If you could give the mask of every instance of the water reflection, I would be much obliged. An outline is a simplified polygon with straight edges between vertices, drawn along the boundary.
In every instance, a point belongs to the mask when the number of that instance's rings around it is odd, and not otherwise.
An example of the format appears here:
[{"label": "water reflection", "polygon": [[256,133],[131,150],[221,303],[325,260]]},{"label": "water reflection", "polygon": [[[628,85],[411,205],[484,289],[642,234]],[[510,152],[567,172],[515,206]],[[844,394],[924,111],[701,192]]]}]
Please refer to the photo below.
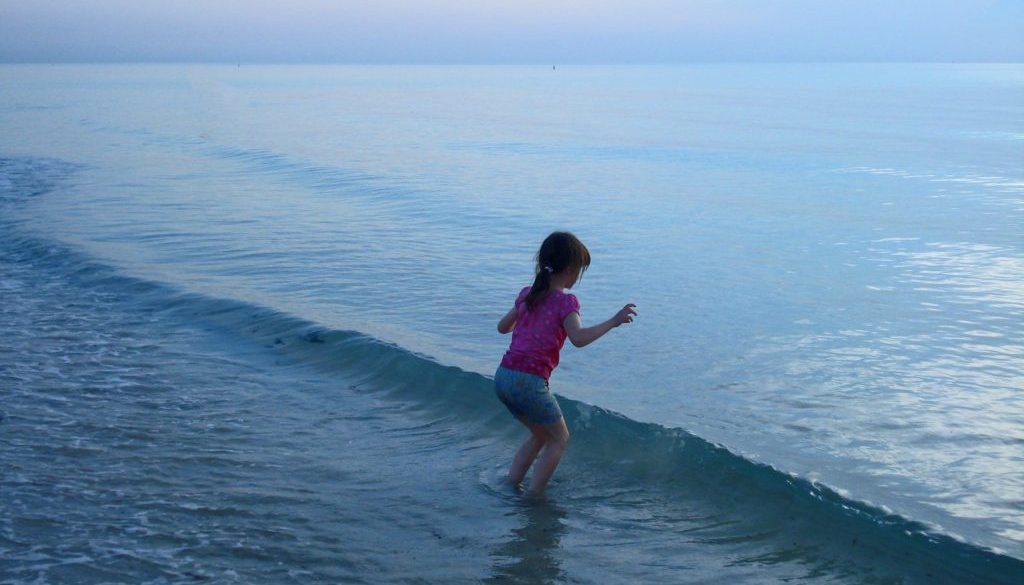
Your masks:
[{"label": "water reflection", "polygon": [[534,584],[544,584],[562,582],[565,576],[560,563],[561,555],[559,551],[561,537],[567,532],[563,520],[566,516],[565,510],[549,501],[519,503],[513,513],[520,521],[519,526],[512,529],[508,540],[500,544],[491,554],[494,563],[493,574],[485,582],[496,584],[529,583]]}]

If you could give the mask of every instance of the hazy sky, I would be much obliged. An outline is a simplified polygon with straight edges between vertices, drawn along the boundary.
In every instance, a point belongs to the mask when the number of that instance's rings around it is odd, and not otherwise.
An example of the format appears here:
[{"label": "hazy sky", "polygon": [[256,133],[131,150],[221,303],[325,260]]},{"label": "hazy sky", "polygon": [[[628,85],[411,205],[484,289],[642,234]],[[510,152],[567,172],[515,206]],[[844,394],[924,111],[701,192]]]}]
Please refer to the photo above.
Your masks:
[{"label": "hazy sky", "polygon": [[1024,0],[380,0],[0,0],[0,62],[132,61],[492,63],[655,62],[724,60],[843,61],[1024,61]]}]

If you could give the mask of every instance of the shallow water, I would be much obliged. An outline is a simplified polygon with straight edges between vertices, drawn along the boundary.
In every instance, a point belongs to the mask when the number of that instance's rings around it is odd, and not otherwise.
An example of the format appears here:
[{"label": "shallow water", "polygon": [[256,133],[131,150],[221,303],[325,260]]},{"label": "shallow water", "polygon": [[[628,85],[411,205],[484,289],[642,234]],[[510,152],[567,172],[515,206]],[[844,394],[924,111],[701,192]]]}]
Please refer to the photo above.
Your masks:
[{"label": "shallow water", "polygon": [[[1018,66],[720,66],[550,70],[524,68],[171,67],[3,67],[0,71],[3,341],[0,364],[5,502],[0,521],[6,579],[83,582],[156,580],[561,581],[750,581],[798,578],[827,582],[1012,582],[1021,576],[1024,476],[1022,330],[1024,71]],[[497,480],[520,432],[490,397],[487,380],[506,342],[492,328],[529,274],[534,247],[548,230],[576,230],[596,257],[578,289],[586,321],[597,321],[628,300],[640,304],[641,319],[582,352],[567,348],[553,381],[576,437],[544,506],[525,505]]]}]

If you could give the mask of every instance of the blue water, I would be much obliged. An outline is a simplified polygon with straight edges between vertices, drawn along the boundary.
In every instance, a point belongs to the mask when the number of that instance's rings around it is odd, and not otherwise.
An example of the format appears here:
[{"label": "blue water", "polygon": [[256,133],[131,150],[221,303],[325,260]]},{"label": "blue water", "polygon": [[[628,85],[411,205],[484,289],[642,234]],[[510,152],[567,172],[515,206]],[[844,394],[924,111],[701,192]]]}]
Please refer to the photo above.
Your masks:
[{"label": "blue water", "polygon": [[[658,582],[1013,583],[1024,572],[1024,65],[723,65],[647,67],[2,66],[0,75],[0,582],[513,582]],[[626,301],[638,303],[640,318],[583,350],[567,347],[552,381],[575,437],[543,505],[525,505],[498,480],[522,433],[490,394],[489,379],[507,342],[493,327],[531,275],[535,247],[553,229],[571,229],[589,246],[595,261],[576,289],[586,323],[605,319]]]}]

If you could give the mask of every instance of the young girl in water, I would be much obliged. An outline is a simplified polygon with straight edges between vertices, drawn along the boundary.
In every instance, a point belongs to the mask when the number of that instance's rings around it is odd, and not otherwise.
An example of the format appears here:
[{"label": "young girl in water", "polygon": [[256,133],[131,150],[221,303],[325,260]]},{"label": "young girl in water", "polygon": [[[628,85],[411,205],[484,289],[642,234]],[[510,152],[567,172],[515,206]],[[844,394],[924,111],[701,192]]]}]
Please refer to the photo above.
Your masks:
[{"label": "young girl in water", "polygon": [[513,485],[519,486],[533,462],[537,459],[527,494],[536,497],[542,494],[560,460],[569,439],[569,434],[559,406],[548,386],[548,378],[559,361],[559,352],[567,337],[577,347],[586,346],[622,323],[631,323],[636,313],[634,304],[627,304],[611,318],[597,325],[585,328],[581,322],[579,302],[575,296],[566,292],[576,283],[591,261],[589,251],[573,234],[565,232],[554,232],[545,239],[537,254],[536,276],[533,285],[521,290],[512,308],[498,323],[498,331],[503,334],[512,332],[511,342],[494,377],[497,396],[520,422],[530,430],[530,434],[515,455],[507,477]]}]

